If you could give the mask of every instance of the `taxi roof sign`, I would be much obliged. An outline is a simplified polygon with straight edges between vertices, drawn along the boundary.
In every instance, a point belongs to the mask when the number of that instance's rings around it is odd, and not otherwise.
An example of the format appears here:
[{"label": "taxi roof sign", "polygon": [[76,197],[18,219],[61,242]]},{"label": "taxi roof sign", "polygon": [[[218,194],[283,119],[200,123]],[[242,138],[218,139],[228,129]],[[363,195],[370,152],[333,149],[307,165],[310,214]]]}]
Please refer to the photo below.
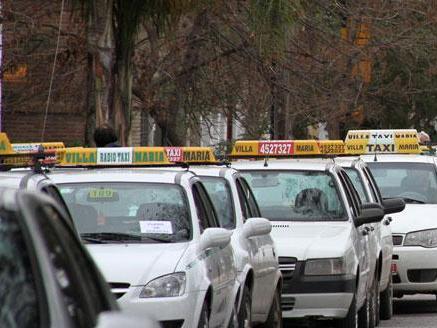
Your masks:
[{"label": "taxi roof sign", "polygon": [[66,148],[59,153],[60,162],[59,166],[127,166],[168,165],[180,163],[192,164],[199,163],[218,163],[212,149],[208,147],[125,147],[103,148],[90,148],[76,147],[74,148]]},{"label": "taxi roof sign", "polygon": [[419,140],[417,130],[413,129],[401,129],[397,130],[349,130],[345,140],[345,152],[352,155],[369,154],[381,154],[385,153],[400,154],[420,154],[422,151],[419,144]]},{"label": "taxi roof sign", "polygon": [[60,160],[59,166],[117,166],[152,165],[168,165],[172,163],[167,160],[166,152],[164,147],[125,147],[103,148],[92,148],[75,147],[71,148],[67,148],[63,151],[58,153]]},{"label": "taxi roof sign", "polygon": [[322,141],[314,140],[261,140],[257,141],[253,140],[247,141],[236,141],[231,152],[230,157],[280,157],[297,157],[302,156],[333,155],[344,154],[344,144],[342,140],[326,140]]},{"label": "taxi roof sign", "polygon": [[9,139],[6,133],[0,133],[0,165],[2,169],[16,167],[38,166],[37,171],[41,165],[51,165],[55,164],[57,160],[56,158],[55,147],[59,148],[64,147],[62,143],[47,143],[39,144],[35,143],[31,144],[11,144]]},{"label": "taxi roof sign", "polygon": [[44,151],[45,150],[60,150],[65,149],[65,146],[63,142],[45,142],[41,143],[14,143],[11,145],[13,151],[18,153],[29,152],[35,152],[39,150],[39,147],[42,147]]}]

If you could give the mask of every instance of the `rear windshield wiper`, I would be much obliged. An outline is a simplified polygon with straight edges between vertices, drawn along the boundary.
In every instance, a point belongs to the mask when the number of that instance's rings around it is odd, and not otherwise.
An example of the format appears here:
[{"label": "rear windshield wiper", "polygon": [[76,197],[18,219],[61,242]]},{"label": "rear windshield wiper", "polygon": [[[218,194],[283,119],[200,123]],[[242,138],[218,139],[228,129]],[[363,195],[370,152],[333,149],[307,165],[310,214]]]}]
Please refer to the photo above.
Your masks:
[{"label": "rear windshield wiper", "polygon": [[425,204],[425,202],[417,199],[406,197],[402,197],[402,198],[406,203],[410,203]]}]

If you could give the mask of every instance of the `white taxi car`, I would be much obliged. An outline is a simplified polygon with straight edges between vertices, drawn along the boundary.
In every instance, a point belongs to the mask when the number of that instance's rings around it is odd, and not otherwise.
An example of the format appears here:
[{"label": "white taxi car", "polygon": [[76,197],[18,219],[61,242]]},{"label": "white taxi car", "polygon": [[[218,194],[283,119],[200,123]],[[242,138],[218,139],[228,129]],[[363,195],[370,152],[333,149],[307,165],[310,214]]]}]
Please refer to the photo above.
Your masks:
[{"label": "white taxi car", "polygon": [[[84,242],[112,288],[122,307],[134,312],[146,314],[160,322],[163,327],[226,327],[234,322],[239,287],[233,254],[230,244],[231,232],[219,226],[212,203],[200,179],[187,170],[156,170],[137,168],[57,169],[48,175],[58,185]],[[63,160],[64,165],[89,166],[122,165],[159,164],[166,163],[164,148],[142,148],[66,149]]]},{"label": "white taxi car", "polygon": [[[377,130],[375,131],[349,131],[349,142],[353,145],[358,140],[364,140],[363,143],[381,145],[379,152],[361,156],[367,163],[379,187],[384,198],[400,197],[405,201],[406,205],[404,212],[392,215],[391,229],[392,229],[394,249],[393,256],[393,283],[395,296],[400,297],[406,294],[424,293],[437,294],[437,224],[434,219],[437,206],[437,176],[436,157],[421,154],[416,130]],[[362,153],[369,153],[367,150]]]},{"label": "white taxi car", "polygon": [[[317,159],[268,159],[263,160],[234,162],[232,166],[240,171],[248,182],[260,206],[261,214],[273,222],[272,236],[278,251],[280,267],[283,276],[282,303],[283,318],[337,319],[340,327],[357,327],[359,322],[367,327],[371,302],[368,298],[369,292],[369,257],[368,232],[363,225],[381,220],[383,216],[383,209],[378,204],[369,204],[367,208],[362,208],[359,198],[349,178],[342,168],[331,160]],[[316,141],[242,141],[236,143],[231,155],[235,157],[286,157],[297,154],[320,155],[319,147]]]},{"label": "white taxi car", "polygon": [[[371,318],[372,324],[377,324],[380,318],[384,320],[391,319],[393,312],[392,294],[393,290],[391,269],[393,250],[392,234],[390,226],[391,220],[387,217],[382,221],[370,224],[369,238],[370,258],[371,285],[375,290],[375,294],[374,303],[371,307]],[[375,181],[366,163],[357,157],[339,157],[334,161],[343,167],[350,178],[361,199],[362,203],[377,203],[384,207],[385,214],[390,214],[400,212],[405,208],[405,204],[402,199],[397,199],[383,200]]]},{"label": "white taxi car", "polygon": [[278,259],[270,233],[271,225],[267,219],[262,218],[256,201],[248,184],[238,171],[229,167],[211,166],[201,167],[189,167],[201,178],[209,194],[216,209],[221,226],[233,231],[231,244],[233,248],[238,272],[238,276],[242,289],[239,311],[239,327],[249,327],[253,324],[263,323],[267,327],[279,327],[282,319],[280,299],[281,293],[281,275],[278,265]]}]

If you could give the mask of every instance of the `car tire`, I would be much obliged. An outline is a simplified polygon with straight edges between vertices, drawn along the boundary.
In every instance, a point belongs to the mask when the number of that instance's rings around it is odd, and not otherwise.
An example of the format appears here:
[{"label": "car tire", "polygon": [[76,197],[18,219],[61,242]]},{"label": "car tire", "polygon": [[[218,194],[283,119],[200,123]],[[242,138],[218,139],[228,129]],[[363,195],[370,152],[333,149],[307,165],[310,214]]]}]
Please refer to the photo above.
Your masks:
[{"label": "car tire", "polygon": [[207,302],[205,300],[204,302],[201,311],[198,324],[198,328],[209,328],[209,307]]},{"label": "car tire", "polygon": [[279,290],[278,288],[275,292],[271,307],[269,311],[268,317],[266,321],[262,324],[258,326],[261,328],[281,328],[283,327],[282,318],[281,299],[281,295]]},{"label": "car tire", "polygon": [[354,295],[350,306],[347,314],[345,318],[341,319],[340,318],[337,322],[336,328],[358,328],[358,314],[356,300],[356,296]]},{"label": "car tire", "polygon": [[379,314],[380,300],[379,285],[379,281],[377,275],[375,275],[372,285],[371,289],[372,291],[372,295],[370,303],[369,323],[368,327],[371,328],[375,328],[379,323]]},{"label": "car tire", "polygon": [[358,312],[358,327],[361,328],[369,328],[370,326],[370,318],[371,314],[370,311],[371,305],[373,301],[373,290],[370,290],[368,294],[364,303]]},{"label": "car tire", "polygon": [[233,308],[230,318],[228,328],[237,328],[241,327],[239,323],[238,312],[238,306],[237,301],[236,301]]},{"label": "car tire", "polygon": [[389,320],[392,318],[393,314],[393,288],[392,275],[390,274],[389,282],[387,287],[380,295],[380,319],[383,320]]},{"label": "car tire", "polygon": [[251,294],[250,290],[248,286],[244,286],[240,307],[238,313],[238,321],[239,327],[243,328],[252,327],[252,301]]}]

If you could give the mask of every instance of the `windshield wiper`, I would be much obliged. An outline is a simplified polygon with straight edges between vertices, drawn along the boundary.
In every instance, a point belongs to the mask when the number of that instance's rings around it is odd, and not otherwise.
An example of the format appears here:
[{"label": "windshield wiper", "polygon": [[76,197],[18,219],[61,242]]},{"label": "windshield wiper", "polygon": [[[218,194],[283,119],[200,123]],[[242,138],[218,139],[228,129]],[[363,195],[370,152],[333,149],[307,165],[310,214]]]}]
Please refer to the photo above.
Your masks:
[{"label": "windshield wiper", "polygon": [[121,242],[126,241],[141,241],[142,239],[140,235],[125,233],[102,232],[101,232],[97,233],[87,233],[81,234],[82,239],[87,240],[84,238],[90,239],[94,239],[102,241],[117,241]]},{"label": "windshield wiper", "polygon": [[402,198],[406,203],[410,203],[425,204],[425,202],[417,199],[406,197],[402,197]]},{"label": "windshield wiper", "polygon": [[155,237],[145,236],[143,236],[143,238],[158,242],[166,243],[170,243],[174,241],[171,239]]},{"label": "windshield wiper", "polygon": [[82,235],[81,234],[81,239],[87,243],[102,244],[108,243],[106,241],[98,238],[94,238]]}]

